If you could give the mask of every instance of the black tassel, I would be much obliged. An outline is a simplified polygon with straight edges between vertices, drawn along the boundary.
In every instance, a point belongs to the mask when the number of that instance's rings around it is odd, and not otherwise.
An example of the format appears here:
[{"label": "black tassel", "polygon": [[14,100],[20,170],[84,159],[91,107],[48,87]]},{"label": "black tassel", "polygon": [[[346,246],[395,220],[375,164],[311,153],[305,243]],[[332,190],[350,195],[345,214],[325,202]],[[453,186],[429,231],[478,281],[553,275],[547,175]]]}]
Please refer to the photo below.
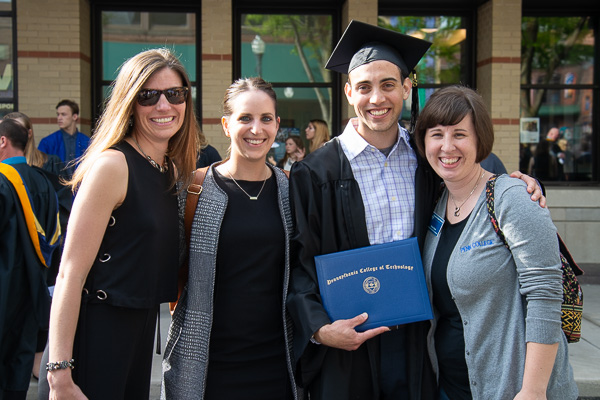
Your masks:
[{"label": "black tassel", "polygon": [[419,113],[419,107],[418,86],[418,82],[416,73],[413,69],[412,74],[413,75],[412,82],[412,98],[411,111],[410,130],[411,134],[414,131]]}]

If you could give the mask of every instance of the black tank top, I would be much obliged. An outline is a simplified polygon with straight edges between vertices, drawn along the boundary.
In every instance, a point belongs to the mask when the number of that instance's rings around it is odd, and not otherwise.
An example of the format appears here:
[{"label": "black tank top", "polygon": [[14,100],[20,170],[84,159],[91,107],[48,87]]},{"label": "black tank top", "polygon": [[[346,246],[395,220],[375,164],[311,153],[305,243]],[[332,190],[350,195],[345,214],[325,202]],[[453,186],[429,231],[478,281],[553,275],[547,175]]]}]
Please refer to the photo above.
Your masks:
[{"label": "black tank top", "polygon": [[155,168],[127,142],[124,141],[114,147],[125,155],[128,167],[128,185],[125,200],[112,214],[95,261],[88,276],[85,288],[92,294],[90,301],[108,303],[114,305],[135,308],[150,308],[160,303],[175,300],[177,293],[177,277],[179,265],[179,237],[176,189],[169,189],[169,175],[161,172]]}]

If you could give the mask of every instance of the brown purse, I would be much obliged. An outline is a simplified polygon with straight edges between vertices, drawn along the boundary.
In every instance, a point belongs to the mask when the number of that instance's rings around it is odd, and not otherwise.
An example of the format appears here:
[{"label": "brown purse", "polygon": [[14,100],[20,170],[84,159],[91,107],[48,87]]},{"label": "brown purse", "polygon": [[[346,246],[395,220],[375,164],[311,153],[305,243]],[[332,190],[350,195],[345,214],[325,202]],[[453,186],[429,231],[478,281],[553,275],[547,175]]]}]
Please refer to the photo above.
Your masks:
[{"label": "brown purse", "polygon": [[[187,191],[184,220],[186,243],[186,253],[189,258],[189,250],[192,224],[196,208],[199,200],[199,196],[203,190],[202,185],[209,167],[203,167],[205,168],[200,168],[195,171],[192,183],[188,186]],[[178,289],[177,300],[169,303],[170,312],[173,314],[184,287],[188,280],[188,273],[189,269],[188,260],[186,260],[179,270],[178,277]]]}]

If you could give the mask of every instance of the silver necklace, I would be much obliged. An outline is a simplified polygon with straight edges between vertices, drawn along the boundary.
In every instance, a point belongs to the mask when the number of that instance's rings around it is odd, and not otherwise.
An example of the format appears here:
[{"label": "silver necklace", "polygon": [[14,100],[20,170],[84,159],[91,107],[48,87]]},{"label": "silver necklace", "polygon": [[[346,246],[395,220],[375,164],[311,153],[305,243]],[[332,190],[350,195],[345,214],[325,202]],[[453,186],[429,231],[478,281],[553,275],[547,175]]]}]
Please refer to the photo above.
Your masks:
[{"label": "silver necklace", "polygon": [[483,176],[485,172],[483,169],[482,173],[477,180],[475,185],[468,196],[467,197],[462,203],[460,206],[457,206],[453,196],[450,192],[450,197],[455,207],[454,214],[455,218],[460,216],[460,211],[462,207],[468,200],[474,192],[477,187],[479,182]]},{"label": "silver necklace", "polygon": [[168,159],[166,155],[165,154],[163,164],[162,166],[160,165],[143,151],[141,147],[135,138],[135,137],[131,136],[133,140],[137,146],[140,151],[154,168],[158,169],[161,173],[164,173],[168,171]]},{"label": "silver necklace", "polygon": [[228,168],[226,168],[228,175],[242,192],[246,194],[250,200],[258,200],[258,199],[264,188],[266,181],[268,177],[264,179],[262,186],[259,192],[256,196],[252,196],[245,191],[238,183],[235,179],[230,172]]}]

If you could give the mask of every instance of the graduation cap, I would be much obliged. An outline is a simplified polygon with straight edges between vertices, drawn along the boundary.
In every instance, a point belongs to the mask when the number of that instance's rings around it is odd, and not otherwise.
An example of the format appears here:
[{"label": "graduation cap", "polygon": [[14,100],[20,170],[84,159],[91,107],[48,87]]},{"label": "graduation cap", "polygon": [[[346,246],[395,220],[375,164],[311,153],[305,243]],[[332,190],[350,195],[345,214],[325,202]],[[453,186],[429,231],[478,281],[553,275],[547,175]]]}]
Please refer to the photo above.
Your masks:
[{"label": "graduation cap", "polygon": [[[414,72],[414,68],[432,44],[430,42],[394,31],[358,21],[352,19],[332,53],[325,67],[327,69],[346,74],[359,66],[379,60],[389,61],[400,68],[405,78],[410,72]],[[414,126],[418,112],[418,96],[416,87],[413,93],[411,112],[411,131]],[[412,85],[416,86],[416,78]]]},{"label": "graduation cap", "polygon": [[399,67],[407,77],[431,45],[430,42],[394,31],[358,21],[352,20],[343,34],[324,68],[345,74],[357,67],[378,60],[383,60],[391,62]]}]

